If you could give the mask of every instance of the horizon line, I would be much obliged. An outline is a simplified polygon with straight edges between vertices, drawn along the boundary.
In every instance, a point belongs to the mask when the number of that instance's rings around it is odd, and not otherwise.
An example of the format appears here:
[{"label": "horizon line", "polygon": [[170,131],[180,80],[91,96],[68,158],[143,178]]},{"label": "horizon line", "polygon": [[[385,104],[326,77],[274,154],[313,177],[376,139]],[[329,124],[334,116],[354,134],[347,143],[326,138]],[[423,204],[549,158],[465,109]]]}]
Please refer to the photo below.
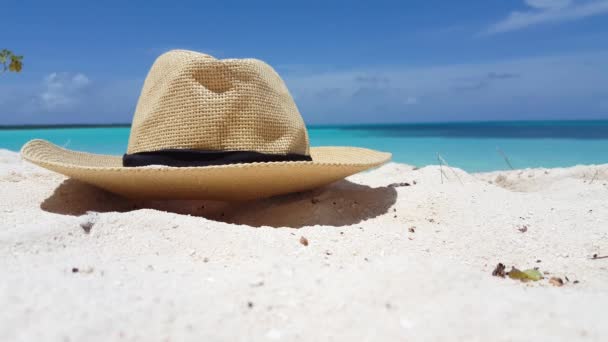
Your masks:
[{"label": "horizon line", "polygon": [[[559,122],[591,122],[608,121],[608,117],[604,119],[590,118],[584,119],[544,119],[522,120],[470,120],[448,121],[421,121],[399,122],[388,122],[340,124],[336,123],[320,124],[310,124],[306,127],[313,128],[336,127],[379,126],[402,125],[431,125],[454,124],[490,123],[528,123]],[[0,130],[37,129],[51,129],[74,128],[108,128],[131,127],[132,123],[69,123],[65,124],[60,123],[56,124],[44,124],[0,125]]]}]

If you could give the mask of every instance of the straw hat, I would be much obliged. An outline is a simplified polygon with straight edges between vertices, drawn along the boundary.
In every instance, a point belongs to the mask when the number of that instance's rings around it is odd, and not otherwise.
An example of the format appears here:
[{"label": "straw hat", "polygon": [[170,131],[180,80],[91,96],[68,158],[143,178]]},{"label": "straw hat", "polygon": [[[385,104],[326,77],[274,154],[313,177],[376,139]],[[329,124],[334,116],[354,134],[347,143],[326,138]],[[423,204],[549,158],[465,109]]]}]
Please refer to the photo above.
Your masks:
[{"label": "straw hat", "polygon": [[21,154],[26,160],[53,171],[131,198],[247,200],[312,189],[384,163],[390,159],[391,154],[362,148],[348,147],[310,147],[305,124],[288,90],[279,75],[268,65],[256,59],[234,59],[218,60],[208,55],[191,51],[175,50],[161,55],[154,63],[144,83],[134,116],[127,151],[124,156],[99,155],[67,150],[43,140],[32,140],[22,147]]}]

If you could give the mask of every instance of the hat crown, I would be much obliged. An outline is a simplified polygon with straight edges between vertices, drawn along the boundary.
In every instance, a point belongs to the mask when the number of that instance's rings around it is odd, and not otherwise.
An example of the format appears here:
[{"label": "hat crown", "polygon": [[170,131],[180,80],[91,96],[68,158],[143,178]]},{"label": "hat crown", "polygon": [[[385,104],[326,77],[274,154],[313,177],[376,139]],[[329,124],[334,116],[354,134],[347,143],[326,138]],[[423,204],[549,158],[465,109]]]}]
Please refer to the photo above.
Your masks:
[{"label": "hat crown", "polygon": [[219,60],[205,54],[190,51],[172,50],[158,57],[146,77],[133,119],[127,154],[172,149],[190,149],[208,151],[252,151],[271,154],[294,154],[309,155],[309,139],[304,122],[283,80],[268,64],[256,59],[231,59]]}]

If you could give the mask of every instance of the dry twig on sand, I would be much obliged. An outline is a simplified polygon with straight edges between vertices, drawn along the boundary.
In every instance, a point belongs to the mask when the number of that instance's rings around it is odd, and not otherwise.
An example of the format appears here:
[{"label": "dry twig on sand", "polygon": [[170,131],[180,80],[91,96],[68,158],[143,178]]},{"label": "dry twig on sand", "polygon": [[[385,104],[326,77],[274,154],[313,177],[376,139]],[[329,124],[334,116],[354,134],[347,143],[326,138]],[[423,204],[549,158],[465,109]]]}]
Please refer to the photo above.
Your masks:
[{"label": "dry twig on sand", "polygon": [[509,158],[506,155],[501,149],[497,147],[497,151],[503,158],[511,170],[514,170],[514,168],[510,162]]},{"label": "dry twig on sand", "polygon": [[437,158],[439,165],[440,168],[441,184],[443,184],[443,181],[444,175],[446,179],[450,179],[449,178],[444,172],[442,166],[442,161],[441,161],[439,153],[437,153]]},{"label": "dry twig on sand", "polygon": [[[439,161],[440,165],[440,170],[442,174],[443,175],[447,178],[445,179],[449,179],[445,173],[444,173],[442,168],[442,164],[445,164],[452,172],[456,177],[461,184],[463,185],[463,183],[458,174],[454,169],[450,167],[446,160],[438,153],[437,152],[437,157]],[[443,182],[443,177],[442,179],[442,184]]]},{"label": "dry twig on sand", "polygon": [[596,169],[596,171],[593,176],[589,184],[592,184],[595,180],[600,170],[598,169]]}]

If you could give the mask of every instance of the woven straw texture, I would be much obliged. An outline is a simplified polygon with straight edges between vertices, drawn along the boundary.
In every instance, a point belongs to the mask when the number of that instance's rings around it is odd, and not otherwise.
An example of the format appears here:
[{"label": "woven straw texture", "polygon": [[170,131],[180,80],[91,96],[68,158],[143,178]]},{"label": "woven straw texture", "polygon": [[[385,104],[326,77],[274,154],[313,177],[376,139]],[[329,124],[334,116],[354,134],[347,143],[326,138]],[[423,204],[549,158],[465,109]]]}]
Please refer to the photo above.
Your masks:
[{"label": "woven straw texture", "polygon": [[221,150],[234,151],[254,151],[273,154],[309,154],[307,130],[301,116],[286,86],[278,74],[267,63],[254,59],[234,59],[218,60],[208,55],[192,51],[174,50],[162,55],[155,61],[145,81],[134,115],[127,153],[173,149]]},{"label": "woven straw texture", "polygon": [[390,159],[390,154],[362,148],[342,147],[318,147],[309,149],[313,162],[282,162],[238,164],[219,166],[174,168],[175,167],[144,167],[132,168],[122,167],[121,158],[117,156],[99,155],[67,150],[43,140],[33,140],[23,147],[21,153],[25,159],[45,168],[94,185],[115,193],[132,198],[183,199],[248,200],[313,189],[336,181],[358,172],[383,164]]},{"label": "woven straw texture", "polygon": [[294,154],[311,155],[312,161],[234,164],[202,167],[123,167],[121,157],[86,153],[67,150],[43,140],[29,141],[20,152],[25,159],[45,168],[131,198],[247,200],[312,189],[384,163],[390,159],[391,154],[361,148],[341,147],[309,148],[308,135],[302,118],[287,88],[277,73],[265,63],[255,59],[229,60],[218,60],[208,55],[190,51],[176,50],[161,55],[154,63],[144,83],[133,120],[127,154],[167,149],[188,149],[222,151],[253,151],[272,154]]}]

